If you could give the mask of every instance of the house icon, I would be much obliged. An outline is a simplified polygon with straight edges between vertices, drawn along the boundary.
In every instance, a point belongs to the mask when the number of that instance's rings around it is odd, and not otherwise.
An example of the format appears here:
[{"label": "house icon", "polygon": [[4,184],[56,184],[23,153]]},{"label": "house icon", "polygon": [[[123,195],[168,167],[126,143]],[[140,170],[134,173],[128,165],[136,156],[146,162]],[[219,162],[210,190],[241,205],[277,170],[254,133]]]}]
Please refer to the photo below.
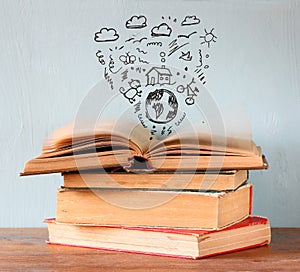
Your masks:
[{"label": "house icon", "polygon": [[147,79],[147,85],[154,85],[159,84],[161,85],[166,84],[170,85],[171,75],[172,77],[171,71],[163,65],[161,66],[163,67],[153,67],[146,73]]}]

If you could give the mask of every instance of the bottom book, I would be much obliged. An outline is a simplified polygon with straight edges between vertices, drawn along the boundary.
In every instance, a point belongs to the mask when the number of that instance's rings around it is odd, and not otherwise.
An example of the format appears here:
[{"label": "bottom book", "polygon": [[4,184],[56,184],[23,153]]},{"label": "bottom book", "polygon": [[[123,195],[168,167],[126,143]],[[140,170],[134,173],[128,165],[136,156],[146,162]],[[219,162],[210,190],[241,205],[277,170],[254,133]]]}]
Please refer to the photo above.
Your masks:
[{"label": "bottom book", "polygon": [[83,247],[128,252],[183,258],[197,259],[251,248],[265,245],[270,243],[271,237],[270,225],[268,219],[264,217],[251,216],[240,222],[220,230],[206,231],[208,230],[198,230],[175,228],[163,228],[112,226],[82,225],[80,224],[58,223],[53,219],[44,220],[48,223],[49,237],[48,244],[54,244]]}]

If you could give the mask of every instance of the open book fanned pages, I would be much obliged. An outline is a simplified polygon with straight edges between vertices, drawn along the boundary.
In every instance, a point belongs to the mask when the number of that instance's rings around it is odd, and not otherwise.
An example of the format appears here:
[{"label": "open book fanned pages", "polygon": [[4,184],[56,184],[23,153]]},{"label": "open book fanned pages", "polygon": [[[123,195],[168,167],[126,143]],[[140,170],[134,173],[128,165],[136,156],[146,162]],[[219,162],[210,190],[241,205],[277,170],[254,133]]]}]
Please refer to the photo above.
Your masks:
[{"label": "open book fanned pages", "polygon": [[74,130],[74,125],[71,124],[63,127],[53,133],[51,137],[45,141],[41,155],[27,162],[21,175],[25,175],[75,171],[102,168],[107,168],[122,167],[130,171],[134,166],[134,161],[143,162],[143,167],[149,170],[160,171],[191,170],[220,170],[243,169],[260,169],[267,168],[267,164],[260,148],[251,140],[217,136],[199,133],[196,138],[194,133],[188,133],[174,134],[167,137],[162,140],[153,139],[151,132],[140,125],[136,125],[133,129],[129,129],[130,126],[124,126],[117,129],[112,129],[112,126],[105,124],[92,130],[78,129]]}]

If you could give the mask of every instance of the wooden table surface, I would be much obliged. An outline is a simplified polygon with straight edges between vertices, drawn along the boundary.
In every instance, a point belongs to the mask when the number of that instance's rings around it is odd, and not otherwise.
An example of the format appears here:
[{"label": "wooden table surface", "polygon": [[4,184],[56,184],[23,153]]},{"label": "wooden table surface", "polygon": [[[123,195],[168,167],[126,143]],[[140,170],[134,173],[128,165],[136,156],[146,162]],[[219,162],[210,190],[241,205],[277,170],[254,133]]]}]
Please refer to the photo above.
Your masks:
[{"label": "wooden table surface", "polygon": [[77,271],[89,271],[93,270],[98,271],[156,271],[300,271],[300,229],[272,229],[272,241],[271,245],[259,248],[242,251],[199,260],[189,260],[128,253],[122,253],[110,251],[88,249],[65,246],[50,245],[44,244],[47,237],[47,229],[40,228],[32,229],[0,229],[0,271]]}]

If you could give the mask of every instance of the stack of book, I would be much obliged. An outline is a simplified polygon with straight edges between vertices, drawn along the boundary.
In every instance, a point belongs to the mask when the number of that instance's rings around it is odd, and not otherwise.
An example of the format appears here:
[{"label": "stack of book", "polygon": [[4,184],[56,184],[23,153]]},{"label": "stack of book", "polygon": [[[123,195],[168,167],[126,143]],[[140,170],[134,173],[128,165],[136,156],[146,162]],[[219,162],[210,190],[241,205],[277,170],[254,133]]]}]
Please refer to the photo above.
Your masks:
[{"label": "stack of book", "polygon": [[170,136],[161,141],[155,141],[142,129],[133,133],[129,137],[103,128],[92,133],[83,132],[74,134],[71,128],[66,127],[54,133],[52,137],[44,143],[42,155],[27,162],[21,175],[28,175],[61,172],[65,182],[57,192],[56,218],[47,219],[49,234],[49,243],[103,249],[188,258],[200,258],[264,245],[270,243],[270,226],[267,218],[251,215],[252,205],[252,184],[248,182],[248,169],[267,169],[267,164],[261,151],[252,141],[230,138],[214,138],[203,135],[195,139],[188,138],[188,134]]}]

